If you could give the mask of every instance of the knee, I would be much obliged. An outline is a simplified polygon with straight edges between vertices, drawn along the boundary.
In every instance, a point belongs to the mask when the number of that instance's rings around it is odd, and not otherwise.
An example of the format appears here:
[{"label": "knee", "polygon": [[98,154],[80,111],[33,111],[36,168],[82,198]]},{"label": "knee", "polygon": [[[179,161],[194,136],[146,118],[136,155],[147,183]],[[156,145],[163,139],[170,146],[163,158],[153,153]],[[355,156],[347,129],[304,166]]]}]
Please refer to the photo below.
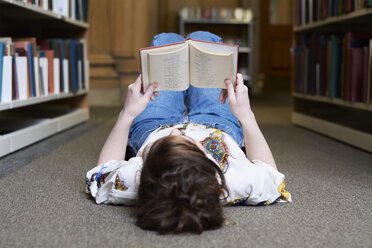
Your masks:
[{"label": "knee", "polygon": [[155,35],[152,41],[151,46],[157,46],[164,45],[172,43],[181,42],[185,41],[184,37],[181,36],[181,35],[174,33],[161,33],[156,35]]},{"label": "knee", "polygon": [[222,38],[215,34],[211,33],[207,31],[198,31],[191,33],[186,37],[189,38],[198,40],[209,41],[218,43],[222,43]]}]

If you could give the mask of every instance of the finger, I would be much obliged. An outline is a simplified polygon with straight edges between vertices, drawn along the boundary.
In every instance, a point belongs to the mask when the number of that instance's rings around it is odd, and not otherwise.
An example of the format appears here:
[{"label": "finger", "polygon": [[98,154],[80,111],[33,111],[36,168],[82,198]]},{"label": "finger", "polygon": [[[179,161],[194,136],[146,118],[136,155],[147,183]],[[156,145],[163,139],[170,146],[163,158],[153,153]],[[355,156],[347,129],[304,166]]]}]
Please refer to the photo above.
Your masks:
[{"label": "finger", "polygon": [[226,79],[225,82],[225,84],[227,88],[227,92],[229,94],[227,94],[229,99],[229,103],[231,101],[235,102],[236,98],[235,100],[235,94],[234,87],[230,79]]},{"label": "finger", "polygon": [[224,89],[221,89],[221,91],[219,95],[219,99],[222,103],[224,93]]},{"label": "finger", "polygon": [[150,101],[155,101],[155,98],[152,94],[150,98],[152,100]]},{"label": "finger", "polygon": [[225,104],[228,94],[227,91],[225,91],[223,97],[222,105],[223,104]]},{"label": "finger", "polygon": [[157,98],[159,95],[158,91],[154,91],[153,93]]},{"label": "finger", "polygon": [[236,86],[237,90],[240,90],[244,88],[244,84],[243,77],[241,73],[238,73],[237,76],[237,84]]},{"label": "finger", "polygon": [[132,84],[135,89],[140,89],[142,84],[142,82],[141,75],[139,75],[134,83]]},{"label": "finger", "polygon": [[144,95],[145,98],[150,99],[150,98],[152,95],[154,91],[158,86],[158,84],[156,83],[152,83],[146,91]]},{"label": "finger", "polygon": [[219,101],[220,99],[221,104],[224,104],[226,101],[227,94],[227,90],[226,89],[222,89],[221,91]]}]

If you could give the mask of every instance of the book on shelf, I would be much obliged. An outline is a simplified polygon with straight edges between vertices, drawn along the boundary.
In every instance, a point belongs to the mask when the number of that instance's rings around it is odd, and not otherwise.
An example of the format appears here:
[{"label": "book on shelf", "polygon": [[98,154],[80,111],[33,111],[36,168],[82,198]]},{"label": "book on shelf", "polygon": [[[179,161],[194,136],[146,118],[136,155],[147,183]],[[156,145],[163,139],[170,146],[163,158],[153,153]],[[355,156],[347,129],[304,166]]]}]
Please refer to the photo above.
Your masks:
[{"label": "book on shelf", "polygon": [[227,78],[231,79],[234,84],[236,79],[238,60],[238,54],[239,46],[235,45],[187,39],[185,42],[174,43],[166,45],[153,47],[143,48],[139,50],[140,56],[141,68],[142,87],[145,91],[150,83],[157,82],[158,86],[157,90],[163,90],[182,91],[187,89],[190,85],[201,88],[226,88],[224,81]]},{"label": "book on shelf", "polygon": [[343,15],[355,11],[357,11],[364,8],[368,8],[372,7],[372,0],[295,0],[295,7],[296,12],[294,21],[296,26],[308,24],[326,19],[330,17]]},{"label": "book on shelf", "polygon": [[179,14],[181,18],[186,19],[209,20],[236,20],[249,22],[252,18],[252,13],[251,9],[239,8],[202,8],[198,7],[198,8],[183,7],[180,11]]},{"label": "book on shelf", "polygon": [[300,35],[299,42],[292,50],[294,66],[293,89],[296,92],[311,95],[317,95],[332,98],[337,98],[352,102],[361,102],[369,104],[372,100],[371,98],[372,78],[371,74],[372,66],[372,34],[348,33],[344,35],[338,34],[322,34]]},{"label": "book on shelf", "polygon": [[0,37],[0,102],[10,102],[13,100],[21,100],[36,97],[62,93],[75,92],[88,88],[88,79],[86,78],[88,66],[85,41],[76,39],[60,39],[38,40],[31,38],[6,39]]},{"label": "book on shelf", "polygon": [[68,17],[73,19],[82,21],[87,22],[88,20],[89,4],[89,0],[36,0],[38,1],[30,0],[23,0],[24,3],[34,5],[39,7],[45,10],[48,10],[60,15]]}]

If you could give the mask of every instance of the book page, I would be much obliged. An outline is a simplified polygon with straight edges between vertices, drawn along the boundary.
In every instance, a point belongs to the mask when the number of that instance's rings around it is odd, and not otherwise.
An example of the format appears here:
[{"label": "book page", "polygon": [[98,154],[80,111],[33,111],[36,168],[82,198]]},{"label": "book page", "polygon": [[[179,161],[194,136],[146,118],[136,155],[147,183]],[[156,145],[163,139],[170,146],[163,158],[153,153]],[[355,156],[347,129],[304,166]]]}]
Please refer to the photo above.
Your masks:
[{"label": "book page", "polygon": [[203,88],[226,88],[224,81],[227,77],[235,81],[233,57],[233,54],[230,52],[213,51],[208,49],[203,48],[191,42],[190,45],[190,84],[196,87]]},{"label": "book page", "polygon": [[188,46],[184,46],[181,48],[173,51],[167,52],[162,52],[156,51],[152,52],[148,52],[147,63],[148,61],[148,73],[149,83],[155,82],[159,85],[157,89],[159,91],[163,90],[180,91],[186,90],[189,86]]}]

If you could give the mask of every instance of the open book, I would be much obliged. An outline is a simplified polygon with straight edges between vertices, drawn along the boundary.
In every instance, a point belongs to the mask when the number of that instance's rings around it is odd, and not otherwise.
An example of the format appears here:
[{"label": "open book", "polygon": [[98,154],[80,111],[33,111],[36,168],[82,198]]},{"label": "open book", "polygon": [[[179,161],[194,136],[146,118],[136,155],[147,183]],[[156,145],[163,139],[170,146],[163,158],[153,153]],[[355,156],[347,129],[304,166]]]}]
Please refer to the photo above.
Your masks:
[{"label": "open book", "polygon": [[235,45],[187,39],[185,42],[174,43],[162,46],[149,47],[140,49],[142,88],[145,91],[150,83],[158,82],[158,91],[162,90],[181,91],[186,90],[191,83],[194,87],[205,88],[225,88],[224,79],[229,78],[235,85],[237,71],[238,51],[239,47]]}]

